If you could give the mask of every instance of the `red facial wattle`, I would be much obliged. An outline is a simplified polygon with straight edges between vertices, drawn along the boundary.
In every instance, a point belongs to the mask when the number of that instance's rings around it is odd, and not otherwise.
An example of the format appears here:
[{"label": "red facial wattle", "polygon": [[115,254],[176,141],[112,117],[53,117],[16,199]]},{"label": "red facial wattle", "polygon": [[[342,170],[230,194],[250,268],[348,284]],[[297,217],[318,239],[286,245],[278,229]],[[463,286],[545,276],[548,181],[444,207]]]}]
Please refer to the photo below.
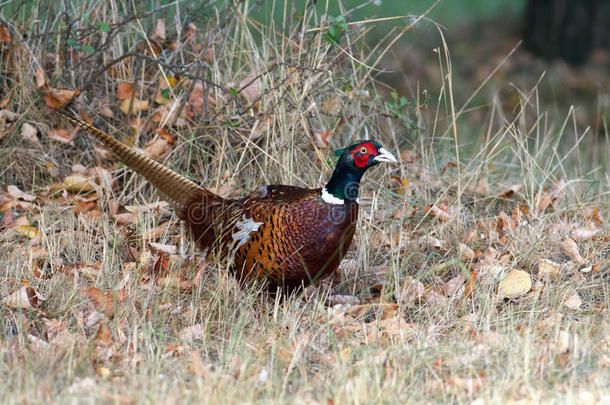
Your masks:
[{"label": "red facial wattle", "polygon": [[373,144],[367,142],[363,144],[359,145],[351,151],[355,165],[360,168],[364,168],[368,163],[371,155],[375,156],[377,153],[376,149]]}]

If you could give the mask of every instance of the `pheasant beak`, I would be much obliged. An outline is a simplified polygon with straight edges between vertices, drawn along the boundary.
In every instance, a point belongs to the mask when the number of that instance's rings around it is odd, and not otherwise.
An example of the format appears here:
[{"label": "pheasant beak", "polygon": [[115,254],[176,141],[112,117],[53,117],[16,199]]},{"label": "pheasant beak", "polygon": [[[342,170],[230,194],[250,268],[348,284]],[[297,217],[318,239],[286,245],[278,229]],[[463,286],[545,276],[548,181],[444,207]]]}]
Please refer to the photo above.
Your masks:
[{"label": "pheasant beak", "polygon": [[391,162],[396,163],[397,161],[396,157],[394,155],[384,148],[380,148],[379,150],[379,154],[374,158],[375,161],[380,162]]}]

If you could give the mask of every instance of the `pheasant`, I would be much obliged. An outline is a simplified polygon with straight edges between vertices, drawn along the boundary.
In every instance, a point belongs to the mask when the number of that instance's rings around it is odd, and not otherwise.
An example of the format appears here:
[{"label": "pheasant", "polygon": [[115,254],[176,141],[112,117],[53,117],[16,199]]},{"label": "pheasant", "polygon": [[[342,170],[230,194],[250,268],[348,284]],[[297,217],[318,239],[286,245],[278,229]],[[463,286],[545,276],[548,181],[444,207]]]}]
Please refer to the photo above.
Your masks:
[{"label": "pheasant", "polygon": [[112,136],[73,116],[57,111],[69,121],[90,133],[125,164],[146,178],[150,183],[174,202],[177,215],[186,225],[197,246],[210,255],[227,259],[229,267],[239,280],[260,280],[272,293],[281,290],[287,294],[334,273],[350,246],[357,222],[359,202],[358,195],[361,178],[369,168],[381,162],[396,162],[396,158],[374,140],[366,140],[335,152],[339,158],[329,182],[322,188],[310,189],[286,185],[267,185],[241,199],[225,199],[200,186],[168,168],[120,142]]}]

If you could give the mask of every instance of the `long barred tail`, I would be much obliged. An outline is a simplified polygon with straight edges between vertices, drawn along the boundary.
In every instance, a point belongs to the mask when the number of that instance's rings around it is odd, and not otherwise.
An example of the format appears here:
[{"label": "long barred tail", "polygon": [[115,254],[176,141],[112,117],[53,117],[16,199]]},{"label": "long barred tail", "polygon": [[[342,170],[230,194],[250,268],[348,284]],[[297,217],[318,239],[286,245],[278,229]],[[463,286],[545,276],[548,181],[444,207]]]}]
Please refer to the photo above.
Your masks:
[{"label": "long barred tail", "polygon": [[181,175],[175,172],[156,161],[129,147],[108,134],[82,120],[63,111],[55,110],[57,114],[62,116],[74,124],[87,131],[100,141],[105,147],[116,155],[118,159],[145,178],[155,187],[161,192],[179,204],[187,204],[198,196],[212,193]]}]

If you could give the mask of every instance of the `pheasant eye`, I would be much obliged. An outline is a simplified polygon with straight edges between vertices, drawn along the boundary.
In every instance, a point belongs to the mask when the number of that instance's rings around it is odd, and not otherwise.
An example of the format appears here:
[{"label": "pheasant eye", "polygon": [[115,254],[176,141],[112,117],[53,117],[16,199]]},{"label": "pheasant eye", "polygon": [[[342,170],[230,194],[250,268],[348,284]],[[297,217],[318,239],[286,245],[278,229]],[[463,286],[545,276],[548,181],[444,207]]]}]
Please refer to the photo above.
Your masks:
[{"label": "pheasant eye", "polygon": [[366,147],[361,147],[359,152],[362,154],[367,154],[367,152],[368,152]]}]

